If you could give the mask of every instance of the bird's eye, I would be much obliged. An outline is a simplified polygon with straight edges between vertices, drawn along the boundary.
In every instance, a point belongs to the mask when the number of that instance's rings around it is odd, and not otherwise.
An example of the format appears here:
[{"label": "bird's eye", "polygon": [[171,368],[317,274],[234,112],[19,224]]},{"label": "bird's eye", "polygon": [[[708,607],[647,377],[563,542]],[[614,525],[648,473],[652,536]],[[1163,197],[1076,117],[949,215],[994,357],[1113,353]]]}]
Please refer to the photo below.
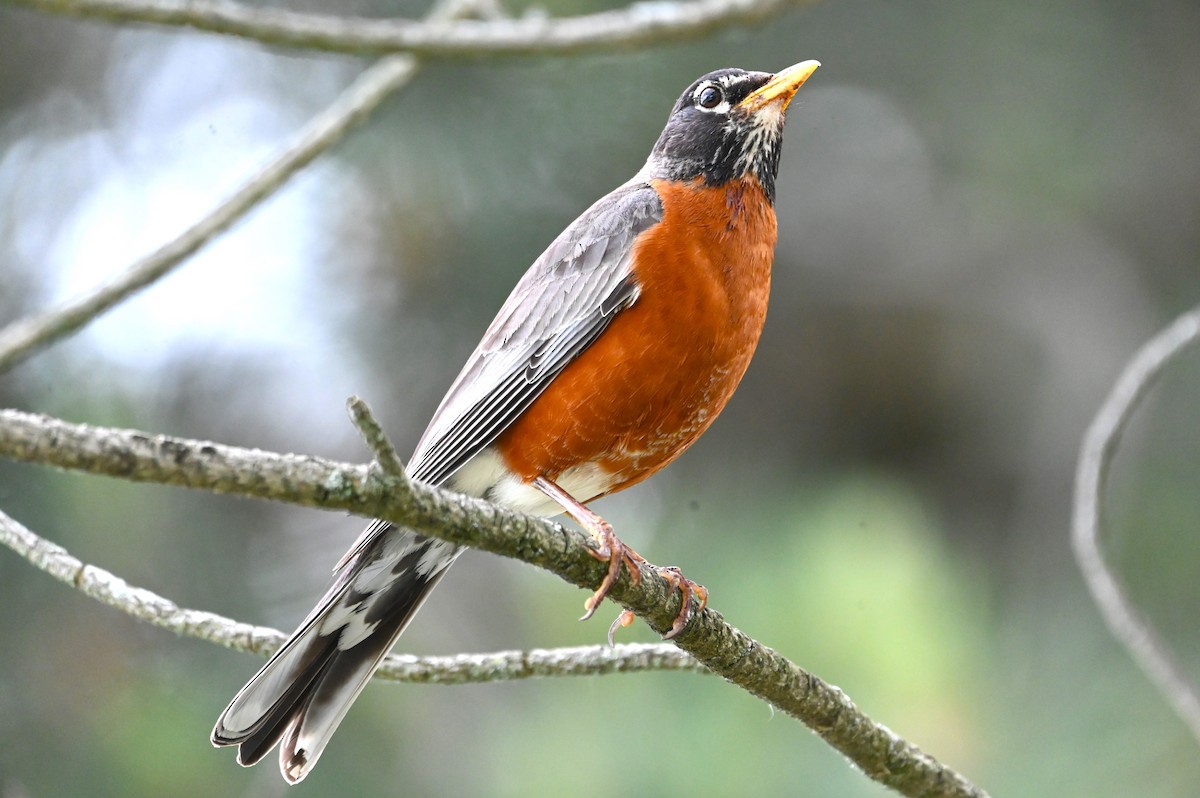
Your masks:
[{"label": "bird's eye", "polygon": [[700,107],[707,109],[712,109],[720,105],[723,100],[722,92],[716,86],[708,86],[701,91],[698,97],[698,103]]}]

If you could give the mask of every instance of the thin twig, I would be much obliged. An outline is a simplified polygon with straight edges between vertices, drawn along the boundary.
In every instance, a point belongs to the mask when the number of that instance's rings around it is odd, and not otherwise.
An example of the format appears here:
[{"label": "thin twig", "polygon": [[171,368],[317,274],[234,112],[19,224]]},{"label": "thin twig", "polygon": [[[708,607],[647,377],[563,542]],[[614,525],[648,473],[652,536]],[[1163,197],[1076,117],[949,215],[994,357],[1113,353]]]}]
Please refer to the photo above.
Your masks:
[{"label": "thin twig", "polygon": [[1169,647],[1154,630],[1151,622],[1134,606],[1123,583],[1104,559],[1100,540],[1103,523],[1107,476],[1124,430],[1136,408],[1166,367],[1190,348],[1200,343],[1200,306],[1182,315],[1143,346],[1128,363],[1086,432],[1078,460],[1075,485],[1072,539],[1076,559],[1091,593],[1112,633],[1127,649],[1196,738],[1200,742],[1200,691],[1172,655]]},{"label": "thin twig", "polygon": [[[55,310],[15,322],[0,331],[0,373],[42,349],[80,329],[106,311],[166,275],[190,256],[232,225],[279,188],[298,171],[339,142],[378,108],[387,97],[407,84],[416,72],[418,60],[410,55],[392,55],[382,59],[358,76],[333,103],[315,117],[279,150],[279,154],[240,189],[173,240],[128,268],[123,274],[90,293]],[[446,25],[471,13],[474,7],[470,0],[438,0],[428,14],[427,24]]]},{"label": "thin twig", "polygon": [[364,400],[357,396],[353,396],[348,399],[347,405],[352,420],[375,457],[376,461],[387,476],[406,482],[407,478],[403,464],[394,446]]},{"label": "thin twig", "polygon": [[613,647],[602,645],[456,655],[439,657],[418,657],[410,655],[389,655],[376,675],[383,680],[446,685],[568,676],[586,676],[653,671],[684,671],[705,673],[709,670],[692,657],[669,643],[652,644],[624,644]]},{"label": "thin twig", "polygon": [[405,56],[392,56],[382,60],[364,72],[327,108],[315,117],[285,145],[276,157],[235,193],[174,239],[135,263],[108,284],[55,310],[17,321],[0,331],[0,372],[74,332],[117,304],[164,276],[216,236],[225,231],[306,165],[340,141],[349,131],[362,122],[391,94],[403,86],[414,73],[415,59]]},{"label": "thin twig", "polygon": [[[139,481],[178,485],[345,511],[371,518],[379,518],[458,544],[521,560],[550,571],[571,584],[590,589],[600,582],[606,567],[592,556],[585,534],[542,519],[516,514],[490,503],[413,482],[409,492],[391,491],[364,466],[114,429],[92,427],[14,410],[0,410],[0,456]],[[697,614],[673,642],[711,670],[804,723],[874,779],[908,796],[986,796],[977,786],[861,712],[845,694],[725,622],[717,612],[709,608]],[[678,591],[651,569],[644,569],[637,585],[625,574],[608,594],[663,634],[678,615]]]},{"label": "thin twig", "polygon": [[494,55],[563,55],[588,51],[638,48],[696,38],[722,28],[756,23],[787,8],[811,4],[815,0],[711,0],[639,2],[624,9],[558,19],[535,14],[521,19],[469,20],[454,23],[338,16],[245,5],[229,0],[5,0],[10,3],[52,13],[104,20],[115,23],[136,22],[185,27],[257,40],[269,44],[307,49],[363,54],[404,52],[424,58],[475,57]]},{"label": "thin twig", "polygon": [[[39,569],[96,600],[140,620],[182,635],[209,641],[239,651],[270,656],[287,637],[278,630],[242,623],[210,612],[184,608],[145,588],[134,586],[109,571],[80,561],[60,546],[39,536],[0,510],[0,544],[6,545]],[[701,664],[671,644],[629,644],[612,648],[602,645],[429,657],[395,654],[386,658],[377,675],[386,681],[428,683],[443,685],[518,680],[539,677],[577,676],[661,670],[706,672]]]}]

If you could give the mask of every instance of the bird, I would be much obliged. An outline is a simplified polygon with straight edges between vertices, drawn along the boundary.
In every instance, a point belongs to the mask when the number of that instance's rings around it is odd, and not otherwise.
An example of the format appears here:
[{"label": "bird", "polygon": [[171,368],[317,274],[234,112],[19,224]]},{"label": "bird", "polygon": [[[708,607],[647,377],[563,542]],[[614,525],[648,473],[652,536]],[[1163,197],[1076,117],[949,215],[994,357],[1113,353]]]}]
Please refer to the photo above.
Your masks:
[{"label": "bird", "polygon": [[[590,206],[549,245],[518,282],[436,410],[405,470],[410,478],[538,516],[568,515],[593,536],[593,555],[609,564],[602,582],[584,605],[589,618],[627,567],[633,580],[643,559],[617,537],[611,525],[585,504],[637,484],[676,459],[710,426],[743,378],[764,326],[777,231],[774,203],[786,112],[795,94],[820,65],[811,59],[774,73],[725,68],[698,77],[678,98],[644,165],[632,178]],[[214,746],[238,746],[238,764],[253,766],[279,745],[280,768],[286,783],[297,784],[311,772],[346,712],[463,548],[377,519],[336,564],[331,587],[285,643],[234,697],[211,731]],[[707,600],[707,590],[673,569],[661,572],[681,591],[681,609],[667,637],[678,634]]]}]

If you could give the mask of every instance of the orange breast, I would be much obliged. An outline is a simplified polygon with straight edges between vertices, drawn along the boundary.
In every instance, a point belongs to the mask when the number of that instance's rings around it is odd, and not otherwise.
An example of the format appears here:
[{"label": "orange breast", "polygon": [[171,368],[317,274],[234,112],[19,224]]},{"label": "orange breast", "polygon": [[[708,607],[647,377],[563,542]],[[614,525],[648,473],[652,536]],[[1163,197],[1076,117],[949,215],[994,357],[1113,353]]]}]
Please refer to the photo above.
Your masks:
[{"label": "orange breast", "polygon": [[726,404],[747,368],[765,321],[776,232],[775,213],[756,181],[747,179],[720,188],[652,181],[664,204],[664,219],[636,240],[635,272],[641,292],[633,306],[619,313],[599,339],[577,357],[496,442],[507,466],[527,481],[541,475],[552,479],[574,466],[594,462],[615,476],[610,493],[642,480],[679,456],[713,421]]}]

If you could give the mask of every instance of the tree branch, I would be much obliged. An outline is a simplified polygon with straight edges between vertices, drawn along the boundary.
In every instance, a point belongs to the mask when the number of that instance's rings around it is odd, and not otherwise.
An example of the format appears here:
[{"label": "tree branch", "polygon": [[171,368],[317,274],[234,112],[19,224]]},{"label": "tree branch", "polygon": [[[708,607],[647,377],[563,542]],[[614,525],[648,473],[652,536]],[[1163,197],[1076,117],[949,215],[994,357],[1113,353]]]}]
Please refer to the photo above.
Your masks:
[{"label": "tree branch", "polygon": [[559,19],[534,16],[518,19],[417,22],[410,20],[360,18],[289,11],[277,8],[252,7],[228,0],[5,0],[10,3],[50,13],[105,20],[114,23],[135,22],[187,27],[256,40],[269,44],[308,49],[361,54],[402,52],[426,58],[473,57],[492,55],[563,55],[589,51],[638,48],[700,37],[726,26],[754,24],[789,7],[811,4],[814,0],[694,0],[690,2],[641,2],[624,9]]},{"label": "tree branch", "polygon": [[[40,537],[0,510],[0,541],[39,569],[96,600],[140,620],[182,635],[202,639],[239,651],[270,657],[287,637],[279,630],[242,623],[210,612],[184,608],[145,588],[134,586],[106,570],[80,561],[60,546]],[[389,654],[376,675],[387,681],[450,684],[517,680],[538,677],[600,675],[609,673],[660,670],[708,671],[700,663],[671,644],[631,644],[614,647],[590,646],[431,657]]]},{"label": "tree branch", "polygon": [[[0,410],[0,456],[137,481],[176,485],[346,511],[411,527],[426,534],[524,561],[555,573],[567,582],[590,589],[601,580],[605,566],[590,555],[587,536],[542,519],[519,515],[488,503],[413,482],[407,491],[393,491],[399,481],[377,469],[307,456],[285,455],[218,444],[77,424],[14,410]],[[843,693],[726,623],[717,612],[706,608],[673,641],[714,672],[801,721],[853,761],[870,777],[908,796],[986,796],[982,790],[864,714]],[[678,614],[678,593],[648,565],[636,585],[624,574],[609,596],[639,615],[662,634]]]},{"label": "tree branch", "polygon": [[1090,591],[1112,633],[1123,644],[1196,738],[1200,741],[1200,691],[1175,660],[1168,645],[1158,636],[1149,620],[1136,609],[1120,579],[1105,561],[1100,544],[1107,476],[1124,430],[1138,405],[1168,365],[1200,342],[1200,306],[1181,316],[1142,347],[1129,362],[1087,430],[1078,459],[1075,485],[1072,539],[1075,556]]},{"label": "tree branch", "polygon": [[352,396],[348,401],[348,408],[353,422],[360,432],[364,440],[375,456],[375,460],[388,476],[401,480],[407,480],[403,464],[395,448],[365,402],[359,396]]},{"label": "tree branch", "polygon": [[[17,321],[0,330],[0,373],[90,323],[95,318],[162,277],[231,226],[278,189],[298,171],[338,143],[353,129],[366,120],[390,95],[407,84],[416,72],[418,60],[408,55],[393,55],[382,59],[360,75],[333,103],[315,117],[280,149],[279,153],[240,189],[174,239],[138,261],[106,285],[55,310]],[[429,13],[429,24],[446,24],[468,12],[467,0],[438,0]]]},{"label": "tree branch", "polygon": [[0,331],[0,372],[76,331],[98,316],[164,276],[215,237],[224,232],[310,162],[340,141],[349,131],[365,120],[386,97],[406,84],[415,72],[415,59],[403,56],[394,56],[382,60],[364,72],[327,108],[315,117],[285,145],[280,152],[247,183],[179,236],[138,261],[106,285],[55,310],[14,322]]}]

